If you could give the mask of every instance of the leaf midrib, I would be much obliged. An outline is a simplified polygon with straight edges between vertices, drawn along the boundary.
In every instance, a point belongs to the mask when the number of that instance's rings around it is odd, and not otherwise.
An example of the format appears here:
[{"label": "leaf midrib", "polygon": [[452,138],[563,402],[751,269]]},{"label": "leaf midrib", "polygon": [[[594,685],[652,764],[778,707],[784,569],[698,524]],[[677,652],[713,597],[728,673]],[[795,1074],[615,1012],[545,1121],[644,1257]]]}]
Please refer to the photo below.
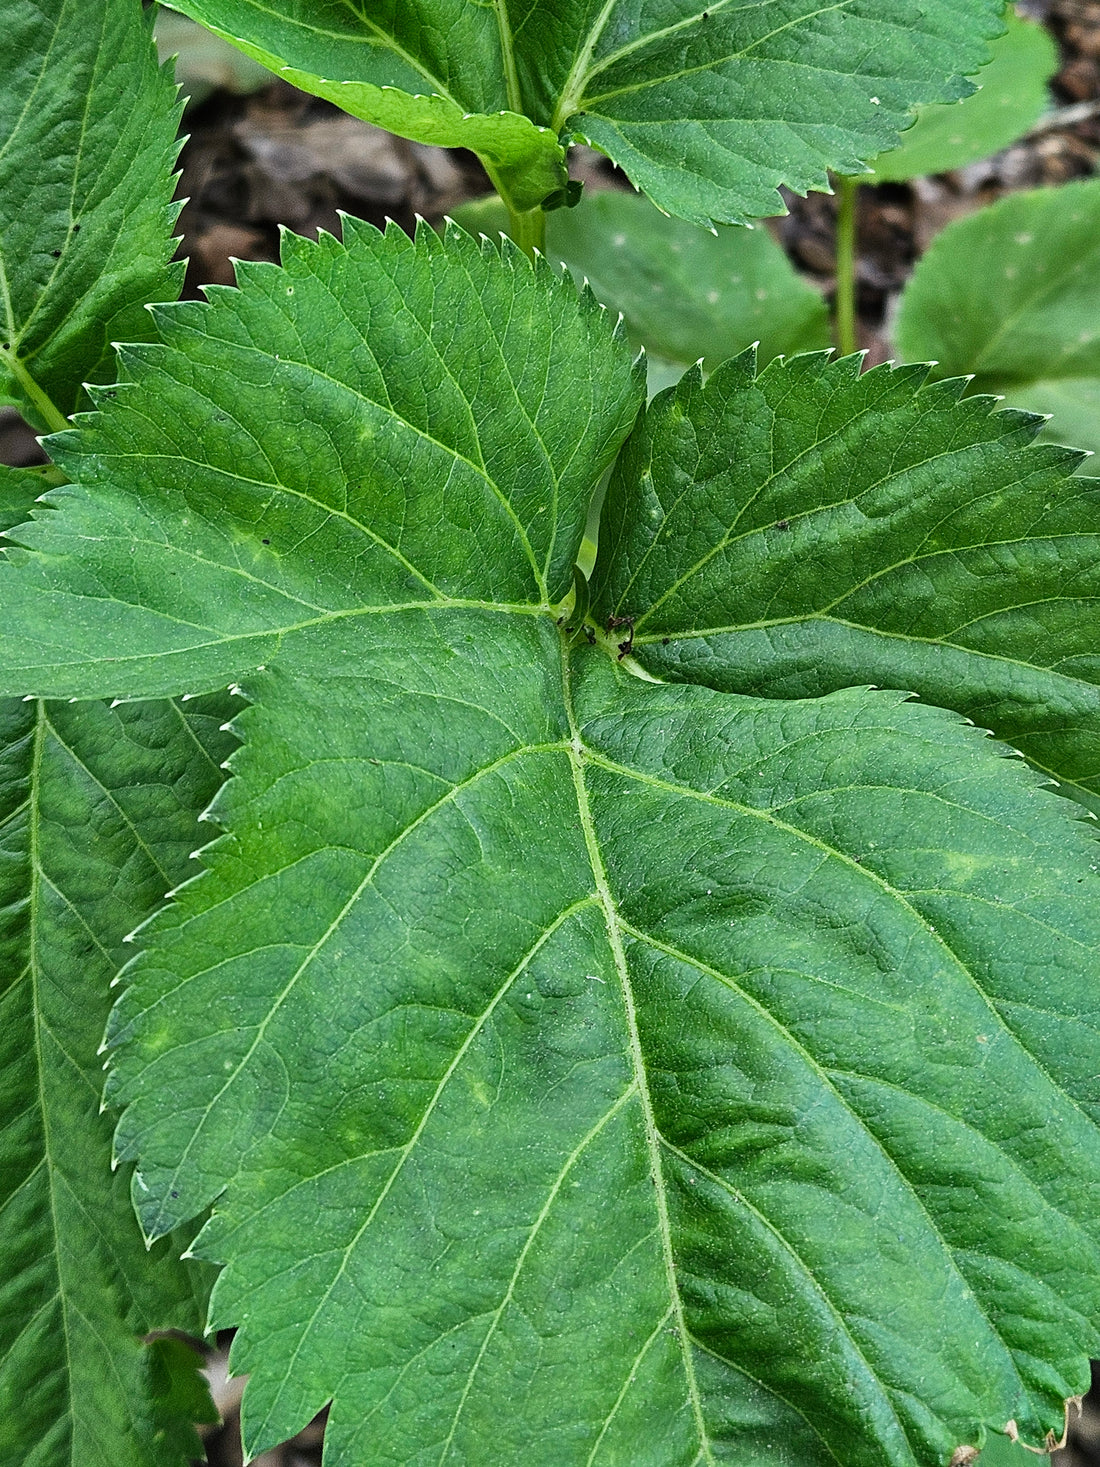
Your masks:
[{"label": "leaf midrib", "polygon": [[592,763],[620,777],[646,784],[670,794],[727,809],[746,817],[758,819],[835,859],[877,887],[908,912],[915,924],[932,938],[951,965],[955,967],[984,1004],[992,1020],[1029,1060],[1057,1094],[1088,1124],[1093,1124],[1079,1101],[1062,1086],[1004,1018],[997,1004],[984,988],[965,961],[902,892],[864,863],[856,861],[844,851],[829,844],[812,833],[777,817],[770,809],[757,808],[630,768],[589,749],[586,756]]},{"label": "leaf midrib", "polygon": [[[369,863],[367,870],[324,931],[310,947],[271,1004],[263,1018],[255,1027],[255,1034],[247,1049],[200,1112],[170,1177],[161,1191],[168,1195],[181,1189],[180,1176],[187,1166],[192,1149],[201,1136],[206,1122],[215,1108],[243,1073],[262,1042],[270,1024],[322,950],[332,939],[392,853],[440,810],[482,779],[517,759],[535,753],[563,752],[563,743],[524,744],[509,751],[455,783],[398,832],[393,838]],[[162,1232],[175,1225],[177,1221],[162,1209],[152,1226]],[[389,1187],[377,1201],[361,1231],[366,1229]],[[329,1292],[342,1272],[342,1267],[331,1285]]]},{"label": "leaf midrib", "polygon": [[[371,31],[374,39],[364,37],[361,42],[355,36],[345,32],[332,31],[315,24],[299,27],[316,35],[343,43],[374,45],[381,44],[383,48],[391,51],[419,73],[438,95],[455,106],[459,105],[446,87],[425,65],[406,50],[366,15],[365,11],[343,1],[367,31]],[[279,22],[285,22],[286,17],[257,0],[248,0],[254,9]],[[232,43],[234,39],[229,32],[221,31],[220,34]]]},{"label": "leaf midrib", "polygon": [[581,736],[572,697],[569,645],[562,638],[562,693],[570,730],[569,760],[581,825],[595,888],[603,912],[607,935],[619,983],[628,1032],[631,1063],[641,1107],[669,1296],[676,1319],[676,1332],[690,1405],[702,1456],[708,1467],[718,1467],[711,1448],[689,1342],[690,1338],[677,1280],[667,1199],[661,1164],[661,1137],[655,1118],[618,913],[613,899],[588,798],[584,762],[590,755]]}]

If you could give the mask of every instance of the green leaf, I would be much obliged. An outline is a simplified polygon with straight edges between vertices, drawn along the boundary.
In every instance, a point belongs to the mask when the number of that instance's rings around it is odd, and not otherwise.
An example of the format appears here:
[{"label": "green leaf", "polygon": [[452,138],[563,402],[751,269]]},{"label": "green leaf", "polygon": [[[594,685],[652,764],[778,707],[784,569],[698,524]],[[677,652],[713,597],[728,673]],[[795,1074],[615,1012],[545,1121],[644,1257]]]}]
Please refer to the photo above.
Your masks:
[{"label": "green leaf", "polygon": [[144,339],[149,329],[141,308],[146,301],[172,299],[179,293],[184,266],[168,265],[174,246],[169,234],[178,208],[171,204],[178,110],[170,72],[158,69],[150,25],[138,0],[15,0],[5,7],[0,52],[0,295],[3,341],[0,350],[0,390],[39,428],[56,429],[67,414],[88,403],[80,383],[113,377],[112,339]]},{"label": "green leaf", "polygon": [[0,542],[8,530],[31,519],[35,501],[51,486],[52,480],[46,478],[44,471],[40,469],[14,468],[0,464]]},{"label": "green leaf", "polygon": [[[136,1159],[135,1201],[153,1235],[216,1207],[194,1250],[221,1265],[213,1322],[238,1325],[233,1369],[251,1372],[242,1419],[251,1453],[290,1435],[331,1398],[326,1450],[334,1463],[687,1467],[748,1460],[763,1467],[935,1467],[1012,1419],[1033,1445],[1062,1423],[1064,1398],[1084,1388],[1100,1315],[1097,844],[1068,805],[956,715],[863,688],[797,702],[648,682],[572,631],[569,576],[591,494],[637,411],[641,388],[621,332],[565,278],[457,234],[411,241],[348,224],[349,244],[287,242],[287,266],[246,269],[242,289],[160,312],[163,343],[130,359],[132,378],[63,449],[86,482],[65,491],[0,579],[4,645],[50,647],[35,676],[102,692],[123,674],[84,640],[96,608],[117,608],[114,638],[136,684],[238,666],[246,699],[231,779],[209,813],[225,834],[203,853],[206,872],[145,928],[110,1027],[120,1157]],[[783,449],[799,435],[798,378],[823,384],[815,423],[835,422],[836,453],[818,481],[848,486],[875,448],[870,399],[907,432],[890,456],[937,444],[937,474],[965,490],[966,433],[981,436],[984,410],[933,391],[922,423],[908,378],[866,377],[807,358],[781,368],[792,410],[758,429]],[[692,491],[688,452],[654,468],[652,494]],[[141,561],[120,528],[138,510],[163,559]],[[208,626],[215,660],[178,645],[183,624]],[[713,452],[736,461],[745,448],[727,422]],[[1041,479],[1060,456],[1046,449],[1023,460]]]},{"label": "green leaf", "polygon": [[173,6],[299,88],[335,103],[351,114],[421,143],[466,148],[478,154],[494,184],[515,210],[533,210],[566,182],[565,153],[555,131],[526,116],[516,77],[512,40],[501,5],[471,5],[465,0],[443,0],[365,8],[335,0],[285,0],[260,4],[253,0],[171,0]]},{"label": "green leaf", "polygon": [[[609,190],[587,195],[576,208],[557,211],[547,218],[546,254],[555,262],[567,264],[578,281],[586,280],[600,301],[622,315],[631,342],[646,349],[652,386],[655,368],[661,386],[678,379],[684,368],[702,359],[708,372],[757,341],[761,359],[825,347],[829,341],[828,314],[823,298],[794,268],[766,229],[723,228],[713,235],[661,214],[642,197]],[[456,220],[469,230],[495,235],[508,229],[507,213],[500,201],[489,198],[456,210]]]},{"label": "green leaf", "polygon": [[[18,688],[49,684],[56,696],[122,696],[211,690],[265,661],[293,631],[360,616],[364,593],[381,608],[460,601],[547,605],[567,595],[593,489],[630,428],[642,395],[641,376],[603,307],[569,287],[548,288],[549,265],[534,275],[511,245],[502,267],[498,250],[453,230],[450,249],[427,227],[414,243],[395,226],[382,237],[371,226],[345,219],[351,251],[326,234],[318,244],[284,236],[284,271],[270,265],[237,265],[250,293],[213,287],[216,310],[196,301],[163,308],[155,315],[173,344],[124,349],[120,358],[130,382],[95,395],[115,409],[110,439],[93,429],[49,440],[56,460],[82,488],[57,488],[46,499],[67,508],[19,531],[20,542],[49,552],[30,557],[11,549],[0,579],[20,608],[0,646],[0,678]],[[414,519],[408,518],[405,481],[413,473],[426,484]],[[486,442],[475,402],[492,404],[492,438]],[[310,522],[308,549],[297,555],[303,513]],[[134,473],[148,486],[139,498],[131,493]],[[171,471],[149,480],[154,462]],[[413,349],[416,370],[400,370]]]},{"label": "green leaf", "polygon": [[873,161],[874,178],[866,182],[901,181],[960,168],[1001,150],[1028,131],[1049,103],[1048,81],[1059,68],[1058,52],[1053,38],[1041,24],[1019,17],[1010,3],[1005,16],[1008,31],[992,45],[992,59],[977,78],[980,90],[952,106],[932,106],[919,109],[916,123],[902,137],[901,146]]},{"label": "green leaf", "polygon": [[199,1454],[192,1421],[211,1419],[212,1407],[195,1373],[201,1360],[178,1342],[142,1346],[147,1331],[171,1327],[201,1334],[205,1279],[175,1260],[184,1241],[176,1237],[147,1252],[129,1202],[129,1167],[111,1175],[111,1119],[101,1113],[102,1038],[125,936],[184,875],[196,833],[194,815],[220,784],[219,760],[232,742],[219,730],[221,704],[70,705],[12,701],[0,703],[0,1066],[3,1076],[0,1187],[0,1461],[41,1467],[168,1467]]},{"label": "green leaf", "polygon": [[315,0],[171,0],[176,7],[307,89],[405,137],[475,150],[513,211],[532,209],[565,183],[560,139],[587,142],[608,154],[663,211],[696,223],[734,223],[783,210],[776,188],[827,189],[827,171],[859,172],[864,160],[893,145],[916,104],[957,100],[973,90],[961,75],[984,65],[1003,10],[1002,0],[867,0],[824,7],[815,0],[744,4],[728,0],[654,0],[643,8],[623,0],[565,0],[550,7],[517,0],[470,6],[462,0],[423,0],[369,7]]},{"label": "green leaf", "polygon": [[974,390],[1003,393],[1010,405],[1055,415],[1044,437],[1100,451],[1100,181],[1088,180],[1059,188],[1015,194],[945,229],[922,260],[902,298],[896,328],[898,347],[906,357],[936,359],[940,375],[974,374]]},{"label": "green leaf", "polygon": [[1100,508],[1095,481],[1069,477],[1082,456],[1053,446],[1029,447],[1038,423],[1026,414],[992,413],[989,398],[958,400],[962,382],[922,386],[925,367],[879,368],[860,376],[858,356],[830,363],[820,355],[773,363],[758,374],[748,354],[718,370],[704,387],[694,377],[653,403],[624,453],[608,490],[595,602],[600,617],[632,618],[634,655],[655,675],[768,697],[806,697],[862,681],[912,689],[932,702],[958,709],[1018,748],[1092,808],[1100,810],[1100,670],[1095,662]]}]

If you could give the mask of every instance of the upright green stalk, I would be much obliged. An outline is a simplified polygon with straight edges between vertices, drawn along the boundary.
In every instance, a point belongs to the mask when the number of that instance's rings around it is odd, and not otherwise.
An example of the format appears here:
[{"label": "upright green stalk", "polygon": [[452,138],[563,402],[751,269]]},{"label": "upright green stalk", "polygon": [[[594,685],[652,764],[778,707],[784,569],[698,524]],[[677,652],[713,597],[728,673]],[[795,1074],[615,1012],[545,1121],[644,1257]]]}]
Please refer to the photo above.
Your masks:
[{"label": "upright green stalk", "polygon": [[39,413],[48,430],[53,432],[66,430],[70,425],[63,413],[59,410],[18,357],[13,349],[5,346],[3,350],[3,361],[17,383],[23,390],[28,400]]},{"label": "upright green stalk", "polygon": [[856,327],[856,261],[858,181],[852,177],[838,176],[837,183],[836,285],[834,329],[835,343],[843,356],[859,350]]},{"label": "upright green stalk", "polygon": [[541,208],[525,211],[514,211],[509,207],[509,233],[511,238],[531,257],[535,250],[545,253],[546,224],[546,214]]}]

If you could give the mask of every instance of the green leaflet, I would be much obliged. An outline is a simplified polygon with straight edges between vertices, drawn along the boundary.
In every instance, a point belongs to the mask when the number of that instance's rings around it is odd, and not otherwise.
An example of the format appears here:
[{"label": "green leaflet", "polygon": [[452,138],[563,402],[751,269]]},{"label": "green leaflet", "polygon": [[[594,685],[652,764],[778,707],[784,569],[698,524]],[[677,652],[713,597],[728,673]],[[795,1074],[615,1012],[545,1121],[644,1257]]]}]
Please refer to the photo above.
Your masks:
[{"label": "green leaflet", "polygon": [[992,413],[988,398],[959,401],[960,381],[922,387],[926,367],[879,368],[860,376],[858,357],[832,362],[811,355],[756,371],[748,353],[715,373],[704,388],[693,376],[652,404],[623,455],[609,488],[601,532],[605,553],[597,567],[596,614],[632,618],[634,654],[653,674],[755,695],[804,698],[862,681],[912,689],[931,702],[957,708],[1015,746],[1087,804],[1100,810],[1100,680],[1095,659],[1097,559],[1100,512],[1095,481],[1070,476],[1082,456],[1073,450],[1030,446],[1038,420],[1019,413]]},{"label": "green leaflet", "polygon": [[944,230],[920,263],[902,298],[896,328],[899,349],[908,357],[935,359],[939,375],[975,374],[974,390],[1000,392],[1011,405],[1054,415],[1044,437],[1100,451],[1100,181],[1092,180],[1012,196]]},{"label": "green leaflet", "polygon": [[136,0],[10,0],[0,35],[0,178],[0,392],[39,428],[58,429],[62,417],[87,404],[81,382],[107,380],[115,373],[110,341],[144,339],[149,329],[142,307],[146,301],[175,298],[183,279],[183,265],[168,265],[173,247],[169,230],[175,218],[170,171],[178,146],[175,136],[179,112],[170,73],[158,70],[150,29]]},{"label": "green leaflet", "polygon": [[[586,280],[599,300],[622,316],[630,341],[646,349],[650,391],[677,381],[684,369],[702,358],[707,371],[758,341],[761,359],[825,347],[829,340],[827,309],[822,295],[799,274],[766,229],[724,228],[714,234],[662,215],[646,199],[613,189],[589,194],[574,208],[556,210],[547,219],[547,255],[568,265],[577,281]],[[494,237],[508,229],[507,213],[500,201],[489,197],[461,207],[454,217],[464,228]]]},{"label": "green leaflet", "polygon": [[4,1245],[0,1315],[0,1460],[37,1467],[169,1467],[198,1453],[191,1421],[212,1419],[210,1401],[196,1379],[197,1355],[174,1341],[142,1346],[147,1331],[172,1327],[202,1333],[206,1279],[174,1262],[184,1240],[165,1241],[147,1253],[130,1206],[128,1168],[111,1176],[111,1119],[101,1114],[101,1037],[111,1003],[110,982],[124,954],[122,939],[188,871],[188,853],[195,843],[194,811],[210,799],[221,781],[217,763],[232,744],[219,730],[220,700],[185,705],[74,706],[9,700],[0,704],[0,1033],[4,1128],[0,1136],[0,1231]]},{"label": "green leaflet", "polygon": [[1010,145],[1033,125],[1048,105],[1048,82],[1058,68],[1058,52],[1053,38],[1041,24],[1019,17],[1010,3],[1004,16],[1008,31],[991,45],[991,60],[977,79],[980,90],[954,106],[933,106],[920,109],[914,126],[902,135],[901,146],[873,161],[874,182],[899,181],[961,168]]},{"label": "green leaflet", "polygon": [[[331,1397],[327,1460],[339,1464],[679,1467],[750,1460],[764,1467],[931,1467],[1013,1419],[1033,1444],[1061,1425],[1063,1398],[1084,1388],[1100,1310],[1096,844],[1066,805],[956,715],[862,688],[791,702],[644,681],[574,632],[561,608],[593,489],[636,417],[642,389],[621,332],[567,280],[456,233],[410,240],[348,224],[348,245],[288,241],[287,266],[245,270],[242,289],[159,313],[163,342],[128,358],[130,380],[58,452],[81,483],[58,493],[0,578],[4,677],[86,696],[238,674],[249,704],[234,724],[245,743],[210,814],[226,833],[203,854],[206,872],[145,928],[111,1024],[110,1100],[124,1106],[116,1149],[136,1161],[135,1198],[146,1231],[157,1235],[216,1205],[195,1252],[221,1264],[213,1322],[239,1325],[234,1368],[252,1372],[243,1419],[252,1452],[288,1436]],[[796,390],[821,386],[814,431],[833,420],[837,447],[817,478],[848,487],[872,448],[871,401],[914,455],[922,445],[959,497],[966,487],[966,437],[1019,450],[1026,433],[903,375],[871,374],[861,402],[853,368],[806,358],[783,367],[787,412],[760,428],[780,444],[808,431]],[[688,451],[654,469],[652,492],[691,491],[696,464]],[[1014,462],[1049,480],[1065,457],[1045,448]],[[753,375],[744,362],[713,377],[710,403]],[[679,400],[659,399],[646,423],[696,406],[690,380]],[[712,441],[727,463],[744,452],[727,420]],[[621,516],[610,548],[616,575],[628,543]]]},{"label": "green leaflet", "polygon": [[[348,219],[351,252],[327,235],[317,245],[286,235],[283,270],[262,264],[237,267],[250,292],[212,288],[217,310],[193,301],[156,313],[174,343],[123,350],[123,371],[132,383],[99,395],[122,431],[104,440],[94,430],[50,440],[56,460],[83,487],[55,489],[47,498],[66,513],[50,513],[18,533],[21,544],[51,547],[47,556],[8,555],[19,567],[0,566],[0,586],[20,608],[0,645],[0,677],[22,689],[48,681],[57,696],[143,696],[209,690],[266,661],[292,631],[402,604],[510,602],[532,607],[560,601],[568,591],[594,485],[612,461],[635,416],[643,385],[624,343],[592,296],[549,286],[550,266],[533,274],[512,246],[502,267],[497,249],[453,230],[450,249],[429,229],[414,243],[395,226],[382,238],[371,226]],[[147,467],[159,462],[167,472],[136,498],[127,487],[138,442]],[[424,485],[410,516],[408,477]],[[485,435],[480,403],[491,403],[492,435]]]},{"label": "green leaflet", "polygon": [[972,89],[961,75],[983,66],[1004,5],[998,0],[855,0],[824,7],[814,0],[743,4],[728,0],[650,0],[641,6],[622,0],[567,0],[551,6],[520,0],[471,5],[461,0],[418,0],[365,6],[331,0],[172,0],[175,6],[303,87],[403,136],[475,150],[512,209],[529,210],[562,187],[565,160],[559,141],[587,141],[608,154],[662,210],[695,223],[735,222],[783,210],[776,187],[825,189],[828,170],[859,173],[864,161],[894,144],[916,104],[956,100]]}]

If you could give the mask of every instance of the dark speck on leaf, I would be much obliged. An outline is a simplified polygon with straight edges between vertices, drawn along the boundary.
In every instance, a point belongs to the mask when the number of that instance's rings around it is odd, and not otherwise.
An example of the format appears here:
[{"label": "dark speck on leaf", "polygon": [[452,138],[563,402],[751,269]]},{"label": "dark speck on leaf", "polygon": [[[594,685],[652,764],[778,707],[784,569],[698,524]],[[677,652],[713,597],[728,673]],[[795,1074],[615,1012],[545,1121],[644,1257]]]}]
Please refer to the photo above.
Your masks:
[{"label": "dark speck on leaf", "polygon": [[665,646],[669,645],[671,639],[668,637],[663,637],[661,640],[661,645]]},{"label": "dark speck on leaf", "polygon": [[179,1197],[179,1193],[178,1190],[172,1190],[170,1193],[171,1198],[175,1199]]},{"label": "dark speck on leaf", "polygon": [[53,258],[60,258],[62,253],[61,249],[53,249],[50,253]]},{"label": "dark speck on leaf", "polygon": [[781,531],[785,531],[790,528],[790,524],[789,520],[781,520],[776,523],[775,528]]},{"label": "dark speck on leaf", "polygon": [[261,543],[266,546],[271,544],[270,539],[264,538]]}]

